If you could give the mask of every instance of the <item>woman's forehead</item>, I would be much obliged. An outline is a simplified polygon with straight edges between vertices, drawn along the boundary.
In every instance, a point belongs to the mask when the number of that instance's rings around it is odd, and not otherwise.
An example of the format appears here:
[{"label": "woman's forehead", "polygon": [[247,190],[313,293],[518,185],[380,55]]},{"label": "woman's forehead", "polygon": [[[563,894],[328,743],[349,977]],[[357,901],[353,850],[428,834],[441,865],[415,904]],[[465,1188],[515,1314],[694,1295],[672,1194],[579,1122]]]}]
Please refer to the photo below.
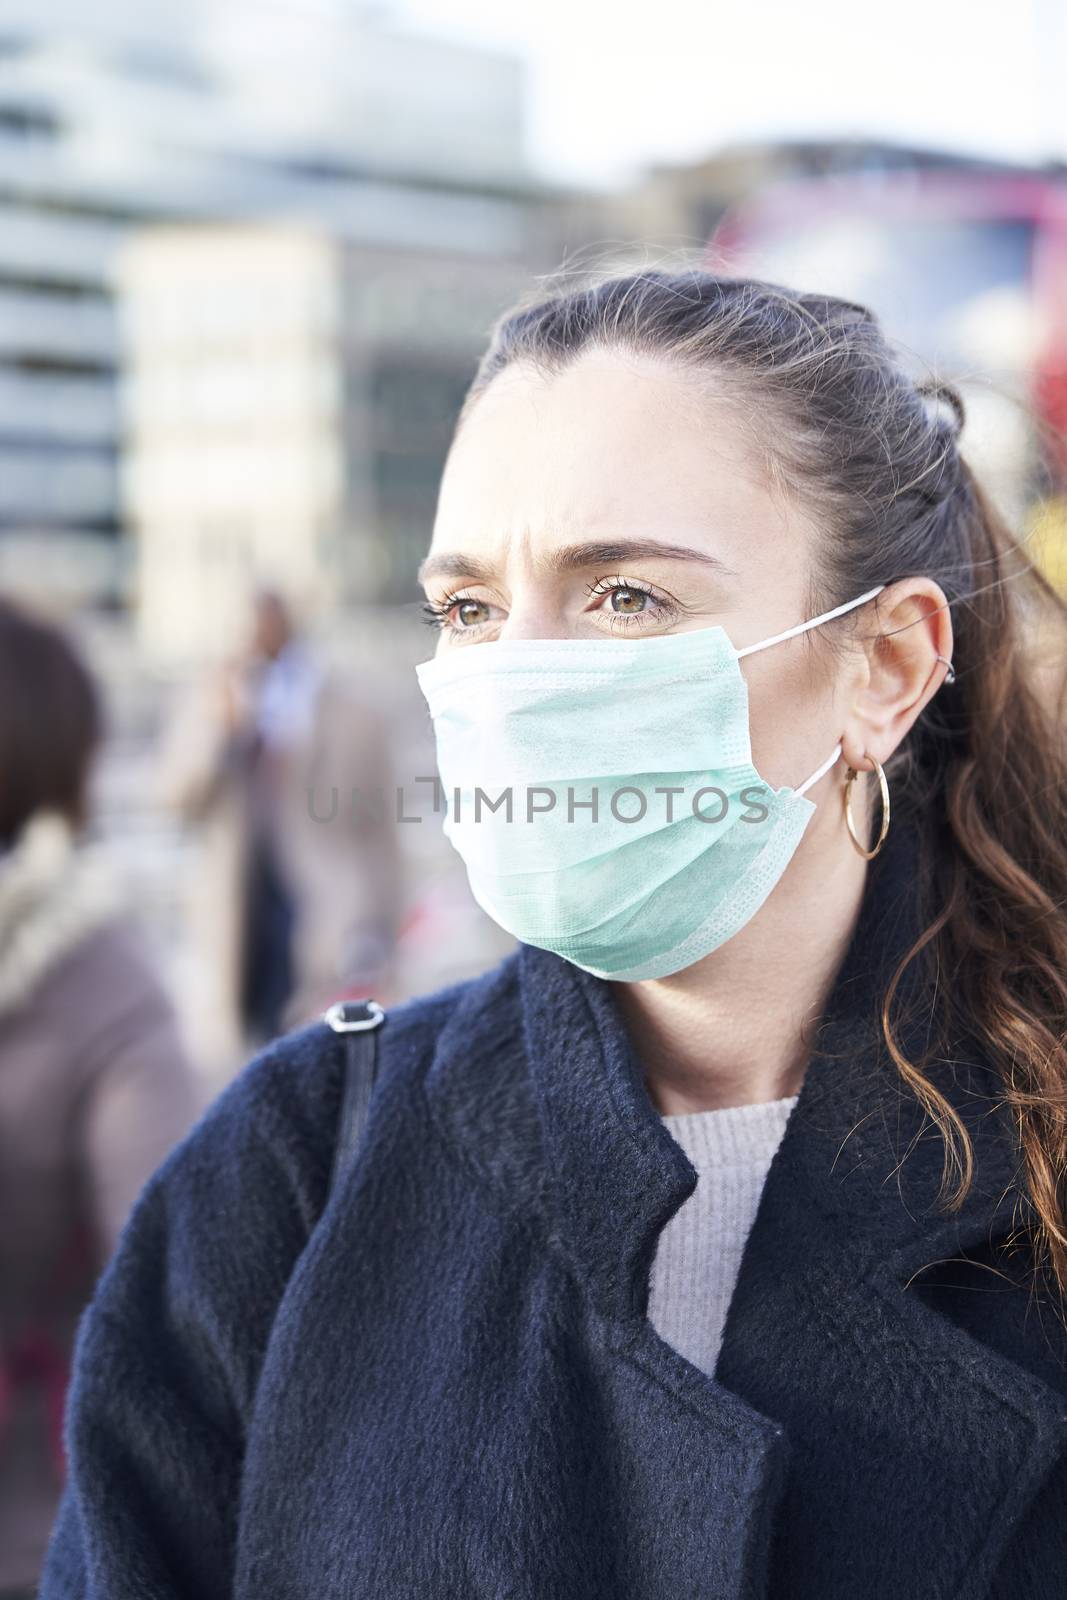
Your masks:
[{"label": "woman's forehead", "polygon": [[549,562],[560,548],[585,542],[641,539],[694,547],[738,572],[760,559],[789,559],[788,547],[804,549],[806,536],[802,514],[775,489],[735,405],[709,392],[701,380],[677,365],[625,352],[595,351],[553,375],[519,365],[500,374],[472,406],[452,446],[441,487],[430,556],[453,550],[478,551],[498,565],[511,558]]}]

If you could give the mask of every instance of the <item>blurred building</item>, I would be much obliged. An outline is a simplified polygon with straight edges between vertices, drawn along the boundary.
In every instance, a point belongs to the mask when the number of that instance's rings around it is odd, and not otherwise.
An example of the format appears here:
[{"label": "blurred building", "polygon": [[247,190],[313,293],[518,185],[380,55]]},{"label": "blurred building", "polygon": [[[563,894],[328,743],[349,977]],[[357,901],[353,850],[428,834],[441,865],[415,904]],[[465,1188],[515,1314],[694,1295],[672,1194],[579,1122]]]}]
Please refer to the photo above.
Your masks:
[{"label": "blurred building", "polygon": [[429,541],[437,486],[454,419],[492,320],[526,282],[525,256],[499,238],[466,239],[467,249],[360,244],[306,229],[276,225],[148,230],[131,242],[119,268],[125,356],[123,498],[136,549],[135,607],[145,658],[171,666],[223,650],[238,630],[250,587],[261,580],[277,584],[296,599],[305,615],[413,598],[413,575]]},{"label": "blurred building", "polygon": [[311,224],[359,247],[435,250],[457,256],[518,255],[524,247],[521,67],[509,57],[396,31],[375,11],[348,4],[189,0],[146,7],[110,0],[88,7],[63,1],[0,0],[0,581],[80,598],[122,598],[125,586],[116,376],[119,356],[115,301],[115,266],[130,232],[151,223],[274,217]]},{"label": "blurred building", "polygon": [[874,188],[883,182],[937,176],[1001,178],[1007,180],[1037,170],[1006,162],[929,147],[892,143],[877,138],[752,139],[726,145],[695,162],[652,166],[628,190],[612,198],[617,230],[634,240],[660,241],[664,246],[701,252],[728,212],[773,186],[807,181],[832,187],[838,179],[860,180]]}]

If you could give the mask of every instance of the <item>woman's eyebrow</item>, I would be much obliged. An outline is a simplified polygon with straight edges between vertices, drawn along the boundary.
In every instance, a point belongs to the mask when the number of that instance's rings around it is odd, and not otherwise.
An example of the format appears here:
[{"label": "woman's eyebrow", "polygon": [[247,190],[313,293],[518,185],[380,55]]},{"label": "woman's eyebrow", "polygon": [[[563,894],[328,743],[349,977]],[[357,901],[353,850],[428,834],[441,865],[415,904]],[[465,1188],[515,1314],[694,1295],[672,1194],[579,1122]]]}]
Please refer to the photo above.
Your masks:
[{"label": "woman's eyebrow", "polygon": [[417,569],[417,580],[423,587],[432,579],[440,577],[462,578],[466,581],[490,583],[495,572],[491,564],[476,556],[459,552],[443,552],[426,557]]},{"label": "woman's eyebrow", "polygon": [[[546,555],[543,564],[548,571],[561,572],[641,559],[666,559],[697,562],[713,569],[723,576],[738,577],[738,573],[719,558],[701,549],[647,539],[616,541],[590,541],[553,550]],[[492,565],[479,557],[459,552],[442,552],[427,557],[419,567],[418,580],[423,586],[434,577],[463,575],[465,581],[490,582],[495,574]]]}]

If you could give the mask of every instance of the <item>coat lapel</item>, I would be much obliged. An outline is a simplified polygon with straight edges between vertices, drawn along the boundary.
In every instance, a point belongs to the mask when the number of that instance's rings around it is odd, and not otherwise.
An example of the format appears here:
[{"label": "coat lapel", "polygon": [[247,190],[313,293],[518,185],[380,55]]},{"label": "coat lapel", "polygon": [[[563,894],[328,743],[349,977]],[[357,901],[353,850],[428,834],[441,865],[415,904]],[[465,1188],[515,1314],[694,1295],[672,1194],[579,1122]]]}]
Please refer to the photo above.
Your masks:
[{"label": "coat lapel", "polygon": [[[1021,1216],[1009,1122],[995,1102],[996,1079],[964,1041],[934,1079],[961,1112],[975,1142],[975,1186],[961,1211],[947,1217],[935,1205],[942,1167],[942,1145],[880,1042],[878,1007],[888,976],[921,927],[919,834],[900,824],[872,866],[855,936],[833,990],[796,1107],[771,1169],[742,1264],[714,1380],[699,1372],[656,1334],[646,1316],[650,1268],[660,1231],[696,1186],[697,1174],[658,1116],[614,1000],[614,987],[549,953],[522,945],[516,955],[523,1033],[545,1168],[541,1194],[554,1243],[585,1288],[613,1362],[606,1376],[617,1445],[641,1463],[639,1478],[657,1505],[656,1527],[641,1521],[649,1539],[670,1528],[662,1556],[675,1584],[692,1580],[684,1551],[701,1552],[706,1593],[758,1596],[773,1571],[775,1595],[984,1595],[1013,1531],[1065,1446],[1065,1398],[1015,1360],[995,1352],[936,1311],[913,1290],[924,1268],[1006,1235]],[[918,1049],[930,1016],[933,992],[914,974],[904,995],[911,1019],[901,1038],[908,1052]]]}]

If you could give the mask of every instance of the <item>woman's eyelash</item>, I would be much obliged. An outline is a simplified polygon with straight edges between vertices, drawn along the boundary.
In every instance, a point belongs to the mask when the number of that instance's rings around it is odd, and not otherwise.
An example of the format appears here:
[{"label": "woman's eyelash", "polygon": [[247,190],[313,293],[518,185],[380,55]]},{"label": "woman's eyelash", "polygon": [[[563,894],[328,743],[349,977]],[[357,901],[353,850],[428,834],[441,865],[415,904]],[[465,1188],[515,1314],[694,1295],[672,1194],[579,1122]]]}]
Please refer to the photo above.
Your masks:
[{"label": "woman's eyelash", "polygon": [[681,608],[677,603],[653,589],[644,582],[626,579],[619,575],[597,579],[586,587],[586,593],[591,597],[602,596],[621,591],[644,595],[652,604],[643,612],[627,614],[611,613],[612,626],[642,626],[641,619],[650,617],[663,618],[677,613]]},{"label": "woman's eyelash", "polygon": [[620,589],[646,594],[651,598],[657,598],[655,592],[646,584],[640,581],[626,580],[620,574],[615,576],[598,578],[592,583],[586,586],[586,591],[590,596],[609,593],[615,590]]},{"label": "woman's eyelash", "polygon": [[458,602],[465,600],[473,600],[474,596],[457,592],[450,592],[439,600],[427,599],[422,605],[423,620],[429,625],[441,629],[449,625],[449,614]]},{"label": "woman's eyelash", "polygon": [[[603,596],[616,592],[629,592],[645,596],[650,604],[646,610],[636,613],[612,613],[610,619],[613,627],[633,627],[642,625],[642,619],[667,617],[685,608],[642,581],[628,580],[619,574],[611,576],[606,575],[585,586],[589,597]],[[421,604],[422,619],[429,625],[439,630],[452,627],[451,614],[457,605],[465,601],[475,604],[486,604],[469,593],[461,591],[451,591],[439,599],[428,599]]]}]

